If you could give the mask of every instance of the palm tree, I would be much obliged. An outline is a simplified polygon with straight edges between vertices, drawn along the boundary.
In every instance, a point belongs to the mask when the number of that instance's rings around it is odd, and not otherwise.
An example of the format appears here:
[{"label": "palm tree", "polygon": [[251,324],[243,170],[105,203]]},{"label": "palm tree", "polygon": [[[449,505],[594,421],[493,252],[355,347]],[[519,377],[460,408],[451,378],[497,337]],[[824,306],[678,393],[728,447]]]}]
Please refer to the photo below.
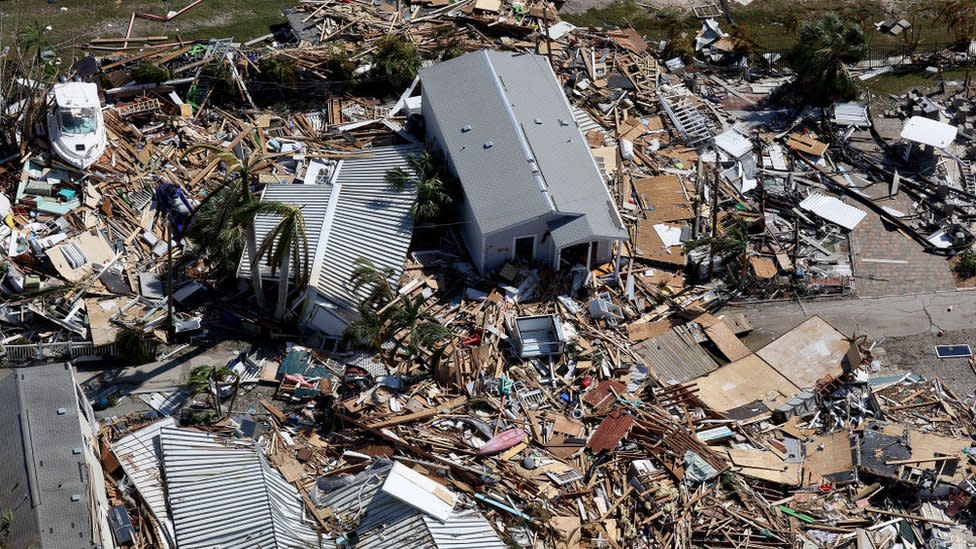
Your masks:
[{"label": "palm tree", "polygon": [[364,300],[357,305],[358,318],[350,323],[343,332],[343,337],[347,340],[366,347],[374,351],[380,349],[382,344],[386,337],[386,322],[385,315],[381,315]]},{"label": "palm tree", "polygon": [[797,75],[796,88],[809,102],[821,105],[827,105],[839,99],[852,99],[858,92],[847,68],[847,64],[859,61],[866,54],[866,44],[863,30],[857,25],[845,22],[835,13],[829,12],[815,20],[802,22],[800,26],[799,38],[791,53],[792,67]]},{"label": "palm tree", "polygon": [[386,82],[390,88],[398,93],[413,81],[420,68],[422,61],[420,53],[416,45],[401,36],[391,34],[383,37],[377,43],[377,47],[373,54],[373,67],[371,71],[374,77]]},{"label": "palm tree", "polygon": [[396,191],[401,191],[413,184],[417,186],[417,197],[411,208],[411,213],[416,221],[431,221],[439,217],[445,207],[453,202],[443,175],[435,158],[428,152],[408,156],[407,160],[411,173],[400,167],[394,168],[386,173],[385,178],[387,184]]},{"label": "palm tree", "polygon": [[232,398],[228,411],[232,411],[239,387],[240,379],[238,375],[228,368],[206,365],[195,367],[191,372],[187,382],[191,396],[206,392],[211,398],[218,417],[223,417],[219,392],[219,384],[224,382],[233,377]]},{"label": "palm tree", "polygon": [[372,307],[379,307],[393,299],[395,292],[389,281],[394,275],[394,270],[388,267],[381,269],[367,259],[362,257],[355,260],[349,283],[350,289],[354,295],[359,295],[363,288],[368,288],[368,295],[361,302]]},{"label": "palm tree", "polygon": [[[250,188],[257,175],[258,170],[266,166],[266,159],[260,155],[245,154],[242,159],[232,152],[210,144],[197,144],[187,150],[183,157],[202,150],[212,153],[228,167],[223,181],[212,191],[201,202],[190,214],[187,225],[199,237],[210,235],[210,240],[220,244],[222,236],[231,236],[243,225],[245,242],[252,263],[258,258],[258,245],[253,219],[246,219],[236,229],[230,225],[237,217],[235,213],[257,201]],[[260,309],[266,308],[260,274],[252,265],[251,272],[251,283]],[[200,227],[194,228],[194,220],[198,212],[208,212],[212,213],[203,219],[204,223]],[[209,203],[222,196],[217,207],[212,207]],[[235,187],[231,183],[239,183]],[[226,190],[228,194],[222,194]]]},{"label": "palm tree", "polygon": [[[279,321],[284,318],[288,300],[289,276],[291,267],[295,267],[295,287],[301,291],[308,286],[310,267],[309,249],[304,219],[301,208],[276,202],[258,202],[240,210],[239,214],[253,222],[255,212],[278,217],[279,221],[271,231],[265,236],[257,253],[257,258],[265,257],[273,275],[278,271],[279,279],[278,294],[274,318]],[[252,260],[252,267],[256,265],[256,261]]]},{"label": "palm tree", "polygon": [[[420,295],[413,299],[402,295],[397,305],[389,310],[390,331],[394,334],[405,329],[407,333],[407,360],[409,361],[416,357],[422,348],[433,348],[436,344],[448,339],[452,336],[451,332],[424,309],[425,298]],[[391,353],[391,358],[395,358],[401,347],[403,347],[402,340],[397,340],[395,347]]]}]

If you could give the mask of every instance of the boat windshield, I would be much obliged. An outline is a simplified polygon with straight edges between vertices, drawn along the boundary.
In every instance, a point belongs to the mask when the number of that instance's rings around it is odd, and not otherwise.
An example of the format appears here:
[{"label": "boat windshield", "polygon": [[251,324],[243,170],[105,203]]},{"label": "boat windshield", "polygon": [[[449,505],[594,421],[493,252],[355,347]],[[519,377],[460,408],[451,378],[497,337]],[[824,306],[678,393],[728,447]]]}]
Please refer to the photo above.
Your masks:
[{"label": "boat windshield", "polygon": [[96,114],[94,109],[90,108],[60,108],[61,129],[64,133],[73,134],[83,134],[95,132],[96,126]]}]

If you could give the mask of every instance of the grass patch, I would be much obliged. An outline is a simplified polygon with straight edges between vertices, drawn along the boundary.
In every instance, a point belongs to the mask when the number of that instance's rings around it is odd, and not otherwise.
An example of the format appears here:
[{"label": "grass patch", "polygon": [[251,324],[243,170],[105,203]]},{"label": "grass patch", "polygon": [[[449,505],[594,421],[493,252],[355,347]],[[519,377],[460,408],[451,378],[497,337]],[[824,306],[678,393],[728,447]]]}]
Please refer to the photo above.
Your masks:
[{"label": "grass patch", "polygon": [[[900,73],[887,73],[862,83],[862,87],[877,95],[901,95],[915,88],[924,88],[937,85],[937,75],[922,71]],[[944,71],[944,77],[947,81],[952,80],[961,81],[966,78],[967,69],[953,69]]]},{"label": "grass patch", "polygon": [[[0,44],[10,44],[15,37],[17,30],[34,23],[52,27],[45,35],[47,45],[66,47],[81,45],[93,38],[124,36],[132,12],[137,11],[161,15],[181,9],[191,0],[83,0],[51,4],[46,0],[0,0],[0,14],[2,14],[4,34],[0,38]],[[297,4],[296,0],[207,0],[169,22],[164,22],[136,19],[132,35],[136,37],[164,35],[174,39],[178,36],[186,40],[233,37],[243,41],[269,33],[269,26],[285,22],[280,10]]]},{"label": "grass patch", "polygon": [[[838,12],[846,20],[859,22],[864,29],[869,46],[900,46],[906,44],[903,38],[880,33],[874,29],[873,23],[886,19],[908,17],[907,12],[899,8],[885,9],[879,0],[809,0],[799,3],[794,0],[765,0],[743,7],[732,4],[732,15],[737,24],[748,28],[748,34],[763,48],[776,51],[786,51],[796,43],[796,28],[800,21],[815,18],[827,12]],[[563,15],[564,19],[578,26],[631,26],[652,40],[666,39],[671,31],[677,28],[694,36],[702,25],[693,15],[675,10],[655,10],[639,6],[633,0],[620,0],[602,8],[594,8],[577,15]],[[951,39],[947,33],[945,23],[936,19],[932,13],[920,13],[915,20],[919,28],[920,44],[944,44]],[[719,23],[727,33],[732,27],[722,19]]]}]

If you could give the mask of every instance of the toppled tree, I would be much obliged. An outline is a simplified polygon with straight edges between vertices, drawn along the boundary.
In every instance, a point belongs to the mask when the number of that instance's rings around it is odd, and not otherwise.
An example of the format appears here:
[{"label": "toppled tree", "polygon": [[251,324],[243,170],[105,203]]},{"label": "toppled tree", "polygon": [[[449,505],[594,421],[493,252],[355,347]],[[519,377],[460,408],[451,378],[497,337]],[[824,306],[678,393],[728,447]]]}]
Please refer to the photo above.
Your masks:
[{"label": "toppled tree", "polygon": [[232,370],[226,367],[204,365],[193,368],[187,382],[187,386],[192,396],[204,393],[208,395],[215,410],[218,418],[224,416],[221,404],[221,390],[220,385],[231,385],[231,402],[227,409],[228,413],[232,412],[240,385],[239,376]]},{"label": "toppled tree", "polygon": [[387,35],[378,41],[376,49],[373,55],[373,66],[370,74],[377,80],[382,81],[389,86],[390,90],[396,93],[400,92],[414,80],[420,68],[421,62],[421,55],[416,45],[397,35]]},{"label": "toppled tree", "polygon": [[844,21],[835,13],[829,12],[815,20],[801,22],[798,41],[790,53],[791,65],[797,75],[795,88],[807,102],[822,106],[828,105],[838,100],[847,100],[855,98],[858,93],[846,64],[855,63],[863,58],[866,53],[866,46],[864,32],[859,26]]},{"label": "toppled tree", "polygon": [[423,295],[412,298],[405,296],[396,297],[393,287],[389,283],[390,271],[378,268],[367,259],[359,258],[350,280],[350,289],[357,295],[365,288],[365,295],[358,306],[359,318],[350,323],[343,334],[346,341],[378,351],[385,341],[395,337],[394,345],[389,354],[389,361],[395,364],[401,351],[405,351],[404,361],[408,364],[419,358],[424,360],[424,350],[430,354],[425,363],[435,369],[454,336],[451,331],[426,310]]}]

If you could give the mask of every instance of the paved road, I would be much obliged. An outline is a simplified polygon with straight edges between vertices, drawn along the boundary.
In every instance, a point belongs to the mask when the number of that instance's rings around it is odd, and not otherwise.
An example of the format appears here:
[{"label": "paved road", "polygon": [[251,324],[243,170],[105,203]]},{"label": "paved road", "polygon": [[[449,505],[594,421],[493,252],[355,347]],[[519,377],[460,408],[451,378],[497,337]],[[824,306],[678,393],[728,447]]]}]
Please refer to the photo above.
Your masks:
[{"label": "paved road", "polygon": [[749,339],[750,348],[756,348],[781,335],[804,320],[814,315],[820,316],[842,331],[848,334],[866,334],[870,340],[886,337],[898,337],[970,329],[976,328],[976,291],[949,291],[911,295],[887,297],[772,303],[726,308],[727,312],[738,310],[745,312],[756,329]]}]

